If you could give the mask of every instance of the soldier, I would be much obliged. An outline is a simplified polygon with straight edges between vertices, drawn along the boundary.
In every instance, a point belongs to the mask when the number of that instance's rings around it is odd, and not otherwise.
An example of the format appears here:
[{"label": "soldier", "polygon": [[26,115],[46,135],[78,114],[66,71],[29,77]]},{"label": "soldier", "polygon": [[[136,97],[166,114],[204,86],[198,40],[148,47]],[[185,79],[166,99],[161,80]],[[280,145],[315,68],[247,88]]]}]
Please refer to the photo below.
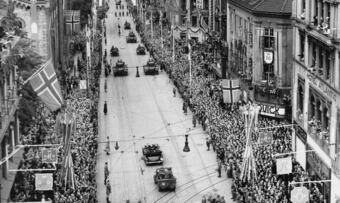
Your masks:
[{"label": "soldier", "polygon": [[193,126],[195,129],[196,125],[196,115],[194,113],[192,119]]},{"label": "soldier", "polygon": [[210,141],[208,137],[207,136],[206,141],[207,151],[211,150],[210,149]]},{"label": "soldier", "polygon": [[110,153],[110,140],[108,135],[107,137],[107,142],[105,150],[108,156]]},{"label": "soldier", "polygon": [[111,181],[107,180],[106,187],[106,193],[108,197],[111,193],[111,187],[110,182]]},{"label": "soldier", "polygon": [[108,164],[109,163],[105,162],[104,173],[104,185],[105,185],[108,179],[109,173]]},{"label": "soldier", "polygon": [[220,178],[221,177],[222,163],[220,162],[219,161],[217,170],[218,172],[218,177]]},{"label": "soldier", "polygon": [[107,102],[105,100],[104,107],[103,111],[106,116],[107,114]]},{"label": "soldier", "polygon": [[176,97],[176,89],[177,88],[173,87],[173,96]]}]

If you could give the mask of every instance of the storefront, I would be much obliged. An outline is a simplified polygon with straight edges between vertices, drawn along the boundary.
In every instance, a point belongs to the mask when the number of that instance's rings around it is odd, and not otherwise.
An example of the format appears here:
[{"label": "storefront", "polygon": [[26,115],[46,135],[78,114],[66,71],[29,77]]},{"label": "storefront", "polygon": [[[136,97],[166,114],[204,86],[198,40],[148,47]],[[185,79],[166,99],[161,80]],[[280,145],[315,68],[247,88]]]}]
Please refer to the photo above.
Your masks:
[{"label": "storefront", "polygon": [[[331,180],[331,170],[321,159],[316,153],[312,151],[313,152],[307,152],[306,157],[307,158],[306,169],[312,178],[312,180]],[[331,182],[323,182],[325,183],[316,184],[319,190],[324,196],[327,200],[327,203],[330,203],[331,186]],[[307,146],[307,150],[312,150],[312,149],[308,144]]]}]

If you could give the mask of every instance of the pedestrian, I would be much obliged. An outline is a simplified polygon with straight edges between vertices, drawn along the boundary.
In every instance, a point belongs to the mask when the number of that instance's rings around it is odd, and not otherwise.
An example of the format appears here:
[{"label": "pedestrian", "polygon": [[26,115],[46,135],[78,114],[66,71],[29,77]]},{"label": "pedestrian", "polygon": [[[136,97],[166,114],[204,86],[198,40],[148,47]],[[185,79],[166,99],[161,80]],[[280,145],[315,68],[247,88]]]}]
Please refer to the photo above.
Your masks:
[{"label": "pedestrian", "polygon": [[105,150],[108,156],[109,154],[110,156],[110,140],[108,135],[107,137],[107,142]]},{"label": "pedestrian", "polygon": [[110,182],[111,181],[107,180],[106,186],[106,190],[107,198],[111,193],[111,187]]},{"label": "pedestrian", "polygon": [[192,122],[193,124],[194,129],[196,126],[196,116],[197,115],[193,114]]},{"label": "pedestrian", "polygon": [[210,141],[208,137],[207,136],[206,141],[207,151],[211,150],[210,149]]},{"label": "pedestrian", "polygon": [[108,179],[109,174],[108,163],[109,162],[105,162],[104,173],[104,185],[105,185]]},{"label": "pedestrian", "polygon": [[136,66],[136,77],[140,77],[138,66]]},{"label": "pedestrian", "polygon": [[177,88],[173,87],[173,96],[176,97],[176,89]]},{"label": "pedestrian", "polygon": [[107,114],[107,102],[105,100],[104,107],[103,111],[106,116]]},{"label": "pedestrian", "polygon": [[183,110],[184,114],[187,114],[187,105],[185,101],[183,103]]},{"label": "pedestrian", "polygon": [[105,94],[107,91],[107,80],[105,80],[104,86]]},{"label": "pedestrian", "polygon": [[218,164],[217,173],[218,171],[218,177],[220,178],[221,177],[221,173],[222,165],[220,161]]}]

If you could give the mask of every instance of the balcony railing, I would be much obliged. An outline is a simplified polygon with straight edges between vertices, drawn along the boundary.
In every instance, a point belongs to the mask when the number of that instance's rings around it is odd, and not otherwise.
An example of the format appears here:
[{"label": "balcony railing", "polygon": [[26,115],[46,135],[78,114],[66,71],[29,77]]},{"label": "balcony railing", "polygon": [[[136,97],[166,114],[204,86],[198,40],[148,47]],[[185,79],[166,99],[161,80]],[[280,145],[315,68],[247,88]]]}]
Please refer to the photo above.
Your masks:
[{"label": "balcony railing", "polygon": [[309,134],[313,139],[322,149],[325,153],[329,154],[330,152],[330,134],[329,129],[324,129],[317,123],[321,123],[319,122],[313,121],[309,121],[308,124],[308,132]]},{"label": "balcony railing", "polygon": [[[32,3],[34,0],[13,0],[16,2],[20,2],[28,4],[32,4]],[[41,4],[45,4],[48,3],[48,0],[36,0],[35,1],[37,5]]]},{"label": "balcony railing", "polygon": [[263,102],[273,104],[285,105],[289,104],[290,100],[290,88],[277,88],[272,86],[259,84],[255,84],[254,87],[254,96],[255,100],[259,102]]}]

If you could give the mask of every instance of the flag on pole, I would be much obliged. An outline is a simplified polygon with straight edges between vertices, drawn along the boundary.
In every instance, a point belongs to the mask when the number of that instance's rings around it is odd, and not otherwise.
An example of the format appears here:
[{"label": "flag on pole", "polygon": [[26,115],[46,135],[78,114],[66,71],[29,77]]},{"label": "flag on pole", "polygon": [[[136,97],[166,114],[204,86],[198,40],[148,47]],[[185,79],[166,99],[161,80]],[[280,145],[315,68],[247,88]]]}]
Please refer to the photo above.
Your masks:
[{"label": "flag on pole", "polygon": [[63,103],[63,99],[59,83],[57,77],[56,73],[53,66],[52,60],[48,60],[29,80],[30,83],[33,89],[36,93],[39,98],[44,102],[47,107],[53,111],[58,110],[56,109],[62,108],[61,107]]},{"label": "flag on pole", "polygon": [[52,190],[53,188],[53,178],[52,173],[36,173],[35,176],[35,190],[44,190],[42,191],[48,190]]},{"label": "flag on pole", "polygon": [[276,163],[277,175],[288,174],[292,173],[292,160],[291,156],[287,156],[289,157],[282,158],[278,158],[276,159]]},{"label": "flag on pole", "polygon": [[66,31],[66,35],[72,35],[77,33],[80,32],[80,10],[65,10],[64,13]]},{"label": "flag on pole", "polygon": [[239,79],[224,79],[226,80],[222,80],[221,86],[222,84],[223,97],[224,103],[235,103],[239,101],[241,93],[240,86],[240,84]]}]

